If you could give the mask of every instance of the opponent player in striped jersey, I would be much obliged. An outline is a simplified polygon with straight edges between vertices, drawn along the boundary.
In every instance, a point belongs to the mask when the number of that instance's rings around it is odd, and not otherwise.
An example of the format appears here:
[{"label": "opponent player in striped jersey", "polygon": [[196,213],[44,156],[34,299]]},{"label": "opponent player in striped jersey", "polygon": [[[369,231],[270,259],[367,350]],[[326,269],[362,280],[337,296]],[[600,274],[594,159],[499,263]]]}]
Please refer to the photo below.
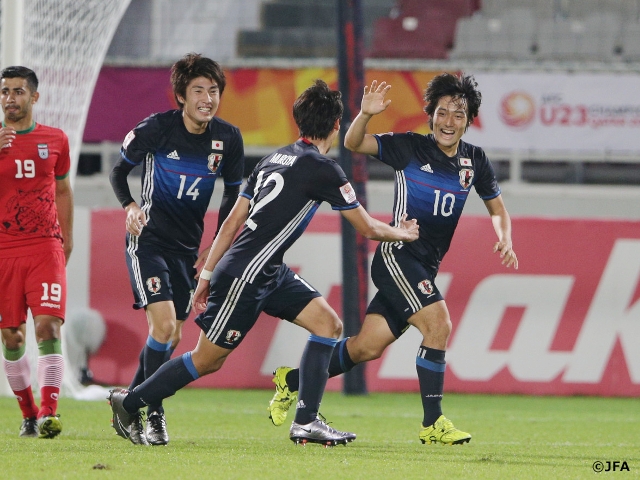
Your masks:
[{"label": "opponent player in striped jersey", "polygon": [[[2,69],[0,97],[4,118],[0,132],[0,323],[4,364],[9,384],[18,401],[23,417],[20,436],[29,437],[52,438],[60,434],[62,425],[56,412],[63,374],[63,362],[61,342],[61,327],[65,318],[67,289],[65,268],[73,247],[72,231],[73,211],[73,199],[69,176],[70,164],[68,138],[62,130],[37,123],[33,120],[33,106],[39,99],[37,75],[30,69],[19,65]],[[37,374],[42,404],[37,408],[32,392],[30,366],[25,351],[27,310],[33,315],[38,352]]]},{"label": "opponent player in striped jersey", "polygon": [[[365,87],[360,112],[349,128],[345,138],[345,146],[350,150],[374,156],[395,169],[394,222],[406,214],[418,220],[421,238],[411,244],[383,243],[378,246],[372,264],[371,274],[378,291],[369,305],[361,331],[356,336],[342,340],[335,348],[329,367],[331,377],[351,370],[356,364],[379,358],[387,347],[403,334],[411,324],[424,335],[416,359],[416,363],[424,414],[418,438],[424,443],[462,444],[470,441],[471,435],[454,427],[451,421],[442,415],[441,402],[443,392],[446,346],[452,327],[447,307],[435,283],[435,279],[442,259],[448,250],[464,205],[472,187],[484,201],[498,239],[493,248],[499,255],[504,266],[518,268],[518,261],[512,246],[510,217],[504,205],[492,166],[482,150],[460,139],[477,115],[482,100],[473,76],[457,76],[445,73],[431,80],[424,94],[425,108],[432,134],[422,135],[412,133],[372,135],[365,133],[369,120],[386,109],[392,100],[384,98],[391,85],[374,81],[370,88]],[[275,425],[283,424],[290,406],[295,400],[299,384],[299,371],[281,366],[275,372],[276,392],[269,406],[270,416]]]},{"label": "opponent player in striped jersey", "polygon": [[[315,84],[302,93],[294,103],[293,115],[300,132],[299,140],[267,156],[258,163],[214,243],[200,277],[194,301],[197,310],[206,310],[195,320],[202,329],[196,349],[165,364],[150,378],[130,392],[113,390],[111,396],[113,423],[119,436],[129,437],[132,422],[139,408],[167,397],[201,376],[219,370],[227,357],[247,335],[262,311],[302,326],[311,333],[301,361],[301,386],[295,421],[291,424],[290,439],[297,443],[315,442],[327,445],[345,444],[355,439],[355,434],[334,429],[318,417],[318,410],[328,376],[327,367],[343,325],[335,312],[315,289],[283,263],[283,254],[302,234],[321,202],[326,201],[366,237],[382,241],[411,242],[419,236],[416,220],[407,221],[405,216],[398,218],[397,228],[371,218],[357,200],[354,191],[341,168],[326,155],[339,131],[339,123],[343,110],[340,92],[330,90],[324,81],[316,80]],[[235,242],[235,233],[244,225]]]},{"label": "opponent player in striped jersey", "polygon": [[[135,301],[134,309],[145,309],[149,327],[147,340],[139,356],[139,367],[130,385],[131,390],[149,377],[168,359],[180,340],[182,327],[190,312],[196,284],[196,266],[207,258],[208,248],[198,256],[204,225],[204,219],[218,176],[224,179],[224,192],[218,215],[218,229],[229,213],[237,197],[243,176],[244,164],[243,141],[238,128],[214,116],[226,84],[225,75],[217,62],[197,54],[187,54],[171,68],[171,82],[178,109],[152,115],[138,124],[125,138],[118,163],[114,167],[110,178],[116,196],[126,211],[126,259]],[[148,406],[146,430],[140,417],[136,419],[131,438],[135,444],[165,445],[169,440],[162,403],[153,403]],[[132,198],[126,177],[136,165],[142,165],[142,201],[140,205]]]}]

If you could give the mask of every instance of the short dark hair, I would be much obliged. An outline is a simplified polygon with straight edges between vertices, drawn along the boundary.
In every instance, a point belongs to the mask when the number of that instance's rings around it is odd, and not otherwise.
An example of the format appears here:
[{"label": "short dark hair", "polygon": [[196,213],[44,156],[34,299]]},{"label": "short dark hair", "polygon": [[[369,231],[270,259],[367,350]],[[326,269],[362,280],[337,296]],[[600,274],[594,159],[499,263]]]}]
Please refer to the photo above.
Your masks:
[{"label": "short dark hair", "polygon": [[32,93],[37,91],[39,83],[38,79],[34,71],[26,67],[22,66],[11,66],[4,68],[0,74],[0,79],[9,78],[19,78],[26,79],[28,88],[30,89]]},{"label": "short dark hair", "polygon": [[170,78],[176,103],[182,109],[183,105],[178,99],[178,95],[186,99],[186,90],[189,82],[198,77],[204,77],[217,83],[221,96],[226,85],[226,79],[223,71],[219,64],[211,59],[195,53],[188,53],[178,61],[171,67],[171,74]]},{"label": "short dark hair", "polygon": [[467,128],[473,121],[477,117],[481,103],[482,96],[477,83],[472,75],[466,75],[462,72],[456,75],[449,73],[443,73],[433,78],[429,83],[423,97],[425,104],[424,111],[429,117],[429,126],[433,131],[433,116],[439,101],[442,97],[451,96],[454,101],[459,100],[463,100],[466,105],[468,119]]},{"label": "short dark hair", "polygon": [[340,92],[331,90],[323,80],[317,79],[312,86],[306,89],[295,101],[293,107],[293,117],[299,129],[300,136],[315,139],[324,139],[328,138],[334,127],[336,121],[342,117],[343,111],[343,106]]}]

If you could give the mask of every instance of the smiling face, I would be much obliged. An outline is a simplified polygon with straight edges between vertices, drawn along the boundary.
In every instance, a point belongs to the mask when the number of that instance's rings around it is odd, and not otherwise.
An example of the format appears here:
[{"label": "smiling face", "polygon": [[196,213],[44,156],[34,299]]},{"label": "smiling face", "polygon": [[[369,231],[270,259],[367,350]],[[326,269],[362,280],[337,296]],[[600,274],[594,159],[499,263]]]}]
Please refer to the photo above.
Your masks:
[{"label": "smiling face", "polygon": [[24,130],[29,128],[32,123],[32,110],[33,104],[38,100],[38,92],[33,92],[29,89],[27,79],[17,77],[15,78],[4,78],[1,80],[0,101],[5,117],[5,124],[13,127],[17,130]]},{"label": "smiling face", "polygon": [[204,132],[208,123],[214,116],[217,111],[220,100],[220,95],[219,88],[216,82],[204,77],[197,77],[190,81],[186,88],[186,98],[177,94],[177,98],[182,105],[184,123],[189,132],[198,134]]},{"label": "smiling face", "polygon": [[456,154],[459,142],[469,123],[466,102],[462,99],[449,96],[445,96],[440,98],[434,112],[432,120],[432,129],[436,142],[441,150],[448,156],[453,156]]}]

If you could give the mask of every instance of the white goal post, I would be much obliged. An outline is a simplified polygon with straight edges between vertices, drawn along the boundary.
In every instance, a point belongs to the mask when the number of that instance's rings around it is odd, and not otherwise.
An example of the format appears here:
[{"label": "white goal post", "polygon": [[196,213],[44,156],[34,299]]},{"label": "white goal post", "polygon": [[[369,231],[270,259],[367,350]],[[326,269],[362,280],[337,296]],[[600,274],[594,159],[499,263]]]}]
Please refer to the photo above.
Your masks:
[{"label": "white goal post", "polygon": [[[2,68],[12,65],[23,65],[35,71],[39,80],[40,99],[34,110],[34,117],[37,122],[60,128],[65,131],[69,139],[71,158],[71,182],[74,183],[86,119],[97,78],[113,36],[131,0],[3,0],[0,4],[0,64]],[[65,371],[62,394],[67,396],[82,397],[83,388],[70,367],[66,341],[69,334],[63,326],[63,348],[65,359]],[[31,365],[33,388],[37,392],[36,368],[37,364],[37,349],[31,317],[28,321],[27,350]],[[12,395],[4,374],[4,369],[0,365],[0,395]]]}]

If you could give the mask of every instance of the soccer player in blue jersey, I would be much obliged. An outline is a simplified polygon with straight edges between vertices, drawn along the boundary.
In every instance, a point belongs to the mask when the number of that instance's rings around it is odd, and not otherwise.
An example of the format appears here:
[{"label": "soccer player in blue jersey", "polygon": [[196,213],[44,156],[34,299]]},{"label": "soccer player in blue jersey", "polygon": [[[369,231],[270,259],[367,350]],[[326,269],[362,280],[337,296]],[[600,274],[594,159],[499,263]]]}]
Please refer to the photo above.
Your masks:
[{"label": "soccer player in blue jersey", "polygon": [[[293,115],[300,132],[300,139],[263,158],[257,165],[215,240],[200,276],[194,300],[195,309],[204,312],[195,320],[202,329],[196,349],[166,363],[150,378],[132,390],[112,390],[110,397],[113,414],[113,425],[118,435],[131,438],[131,426],[143,405],[157,403],[201,376],[220,370],[227,357],[247,335],[261,312],[295,323],[311,333],[300,364],[300,390],[295,419],[290,428],[290,439],[297,443],[345,444],[355,439],[355,434],[334,429],[318,417],[318,410],[328,377],[328,364],[342,329],[341,320],[318,291],[283,263],[283,255],[304,231],[320,204],[325,201],[338,211],[365,237],[381,241],[410,242],[418,238],[419,230],[415,219],[408,222],[406,215],[398,217],[397,228],[371,218],[357,200],[353,190],[340,166],[326,155],[339,132],[339,124],[343,109],[340,92],[330,90],[324,81],[317,81],[300,95],[294,104]],[[234,242],[235,235],[242,226],[241,232]]]},{"label": "soccer player in blue jersey", "polygon": [[[378,291],[369,305],[361,331],[355,336],[341,340],[335,347],[329,366],[330,377],[349,371],[357,364],[379,358],[387,347],[403,334],[411,324],[424,336],[415,359],[424,413],[419,438],[424,443],[462,444],[470,441],[471,435],[454,427],[451,421],[442,415],[441,402],[443,392],[446,346],[452,327],[446,303],[434,282],[442,259],[448,250],[465,202],[472,186],[484,201],[498,239],[493,248],[504,266],[518,268],[518,261],[512,246],[510,218],[502,199],[492,166],[482,150],[461,140],[462,135],[477,116],[482,98],[473,76],[444,74],[431,80],[424,94],[425,108],[432,134],[426,135],[411,133],[366,134],[366,129],[371,118],[385,110],[392,100],[384,98],[391,85],[374,81],[370,88],[365,87],[360,112],[351,124],[345,137],[345,146],[352,151],[372,155],[395,169],[394,222],[406,215],[417,220],[420,226],[420,238],[411,244],[381,243],[375,252],[371,270],[372,279]],[[276,392],[269,406],[270,416],[275,426],[283,423],[300,384],[298,370],[280,366],[274,373]]]},{"label": "soccer player in blue jersey", "polygon": [[[146,343],[139,356],[138,369],[130,385],[131,390],[149,377],[168,359],[180,340],[182,327],[190,312],[196,284],[196,267],[208,256],[208,247],[198,256],[204,225],[204,219],[218,176],[224,179],[224,191],[218,215],[218,230],[233,206],[243,179],[244,161],[243,141],[239,129],[215,116],[226,84],[225,75],[217,62],[197,54],[186,55],[171,67],[171,82],[178,109],[152,115],[141,122],[126,136],[121,149],[121,157],[112,170],[110,178],[115,194],[126,212],[126,259],[135,302],[133,308],[145,310],[149,328]],[[131,434],[132,443],[140,444],[165,445],[169,440],[162,403],[157,401],[148,405],[146,431],[140,414],[136,419]],[[142,200],[140,205],[132,198],[126,177],[136,165],[142,165]]]}]

